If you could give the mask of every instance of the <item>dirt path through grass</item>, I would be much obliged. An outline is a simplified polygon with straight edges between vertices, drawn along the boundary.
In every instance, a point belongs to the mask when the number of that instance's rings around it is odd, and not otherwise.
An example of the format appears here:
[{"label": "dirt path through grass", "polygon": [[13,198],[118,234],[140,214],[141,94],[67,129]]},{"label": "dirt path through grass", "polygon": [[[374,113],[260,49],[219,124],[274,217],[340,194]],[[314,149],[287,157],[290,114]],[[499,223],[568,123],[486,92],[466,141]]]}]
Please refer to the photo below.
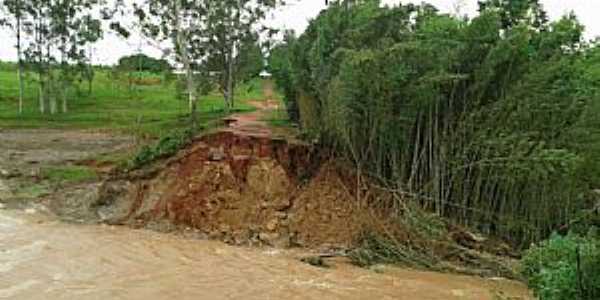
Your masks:
[{"label": "dirt path through grass", "polygon": [[275,127],[267,121],[275,114],[282,111],[284,107],[283,103],[277,99],[273,83],[267,80],[263,82],[262,89],[263,99],[256,99],[245,101],[249,105],[255,107],[254,111],[247,113],[237,113],[232,115],[226,119],[227,127],[222,130],[228,131],[238,135],[246,136],[265,137],[277,137],[291,139],[297,134],[296,130],[290,127]]}]

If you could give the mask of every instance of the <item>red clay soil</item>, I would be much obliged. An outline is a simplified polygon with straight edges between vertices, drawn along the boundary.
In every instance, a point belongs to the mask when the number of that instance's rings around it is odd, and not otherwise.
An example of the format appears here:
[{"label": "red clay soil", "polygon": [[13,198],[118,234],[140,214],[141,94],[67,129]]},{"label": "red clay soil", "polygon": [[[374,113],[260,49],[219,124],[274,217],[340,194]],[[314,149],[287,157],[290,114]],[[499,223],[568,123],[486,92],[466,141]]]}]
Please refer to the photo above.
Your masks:
[{"label": "red clay soil", "polygon": [[254,106],[256,110],[249,113],[240,113],[232,115],[226,119],[227,128],[222,129],[222,131],[231,132],[240,135],[260,137],[272,137],[273,133],[272,129],[264,120],[273,111],[280,109],[280,102],[273,99],[274,94],[272,82],[265,82],[263,86],[263,94],[266,98],[262,100],[253,100],[246,102],[250,105]]},{"label": "red clay soil", "polygon": [[236,114],[230,116],[227,120],[228,128],[224,128],[223,131],[231,132],[240,135],[263,137],[272,137],[272,131],[263,120],[265,114],[265,110],[261,108],[262,102],[250,102],[251,104],[259,109],[253,112],[248,113]]},{"label": "red clay soil", "polygon": [[349,246],[360,229],[360,218],[356,217],[353,197],[343,187],[341,178],[334,168],[329,166],[320,167],[320,159],[313,154],[310,147],[262,137],[245,135],[226,131],[202,137],[190,148],[175,159],[171,160],[159,174],[150,179],[113,181],[105,184],[102,194],[105,199],[101,201],[112,208],[101,210],[108,222],[141,225],[160,222],[178,227],[197,229],[212,237],[238,244],[254,242],[279,246],[302,245],[306,246],[329,245]]},{"label": "red clay soil", "polygon": [[255,107],[255,111],[248,113],[236,113],[223,120],[227,127],[221,129],[221,131],[230,132],[239,135],[268,138],[283,139],[295,142],[300,142],[295,138],[299,135],[299,131],[295,128],[290,126],[270,126],[266,120],[277,117],[285,113],[282,112],[283,107],[282,103],[274,98],[273,84],[267,81],[263,85],[263,95],[266,97],[262,100],[255,100],[247,101],[247,103]]}]

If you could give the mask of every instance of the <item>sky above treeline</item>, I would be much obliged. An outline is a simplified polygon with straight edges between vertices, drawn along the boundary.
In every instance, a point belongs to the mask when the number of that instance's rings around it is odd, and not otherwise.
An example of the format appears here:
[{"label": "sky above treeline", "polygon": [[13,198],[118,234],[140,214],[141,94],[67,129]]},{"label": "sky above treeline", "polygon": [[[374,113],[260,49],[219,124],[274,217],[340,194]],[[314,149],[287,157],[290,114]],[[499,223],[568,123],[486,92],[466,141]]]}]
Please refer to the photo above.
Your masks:
[{"label": "sky above treeline", "polygon": [[[113,33],[107,32],[103,40],[92,46],[94,63],[107,65],[116,63],[121,56],[142,52],[157,57],[161,57],[161,51],[155,47],[151,46],[144,38],[134,32],[130,38],[125,40]],[[588,40],[600,36],[600,0],[541,0],[552,21],[572,11],[576,14],[581,23],[585,25],[586,29],[585,35]],[[325,8],[325,0],[288,0],[288,4],[271,13],[270,17],[265,21],[268,25],[281,29],[292,29],[299,33],[303,32],[311,19],[315,18],[321,10]],[[391,5],[401,3],[416,3],[427,2],[434,5],[442,12],[463,15],[475,16],[477,12],[477,0],[383,0],[384,3]],[[17,42],[13,34],[6,30],[0,30],[0,60],[16,60],[16,51],[13,45]],[[130,20],[124,20],[133,22],[133,16]]]}]

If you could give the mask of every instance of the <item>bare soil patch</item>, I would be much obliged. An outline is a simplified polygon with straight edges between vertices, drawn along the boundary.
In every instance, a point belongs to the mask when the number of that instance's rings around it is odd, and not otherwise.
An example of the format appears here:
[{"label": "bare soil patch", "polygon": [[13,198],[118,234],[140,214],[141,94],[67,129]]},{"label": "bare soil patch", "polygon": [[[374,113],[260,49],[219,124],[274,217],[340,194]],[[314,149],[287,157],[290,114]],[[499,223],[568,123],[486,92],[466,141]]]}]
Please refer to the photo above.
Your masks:
[{"label": "bare soil patch", "polygon": [[326,165],[321,167],[321,160],[310,146],[256,136],[240,135],[226,131],[199,138],[190,148],[158,168],[159,172],[152,174],[154,169],[143,170],[108,182],[103,186],[97,208],[99,216],[106,222],[139,226],[158,226],[162,229],[183,228],[193,228],[208,236],[237,244],[258,243],[276,246],[315,246],[329,244],[349,247],[361,223],[357,215],[352,195],[345,190],[336,169]]},{"label": "bare soil patch", "polygon": [[[45,170],[81,166],[89,166],[92,172],[96,171],[102,173],[113,167],[108,161],[96,167],[91,164],[96,158],[130,150],[133,142],[132,138],[99,132],[75,130],[71,131],[43,129],[44,130],[0,129],[0,202],[7,206],[13,206],[17,207],[30,205],[31,203],[50,198],[56,193],[60,194],[75,187],[48,181],[44,176]],[[75,189],[80,189],[91,184],[96,184],[93,182],[79,183]]]}]

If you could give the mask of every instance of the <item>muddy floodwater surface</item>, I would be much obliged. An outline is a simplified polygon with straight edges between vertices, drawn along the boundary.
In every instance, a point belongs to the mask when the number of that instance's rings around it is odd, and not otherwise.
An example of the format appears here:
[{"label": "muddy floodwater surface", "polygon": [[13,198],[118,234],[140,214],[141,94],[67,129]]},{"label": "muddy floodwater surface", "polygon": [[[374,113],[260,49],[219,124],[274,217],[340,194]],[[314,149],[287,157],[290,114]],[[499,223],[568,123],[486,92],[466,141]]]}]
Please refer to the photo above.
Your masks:
[{"label": "muddy floodwater surface", "polygon": [[0,211],[0,299],[234,299],[475,299],[495,299],[499,295],[513,296],[526,295],[526,289],[520,284],[504,280],[496,280],[386,268],[383,273],[357,268],[341,262],[328,269],[316,268],[298,261],[296,252],[262,248],[231,247],[219,242],[204,241],[141,230],[133,230],[121,227],[101,226],[67,225],[29,212]]}]

